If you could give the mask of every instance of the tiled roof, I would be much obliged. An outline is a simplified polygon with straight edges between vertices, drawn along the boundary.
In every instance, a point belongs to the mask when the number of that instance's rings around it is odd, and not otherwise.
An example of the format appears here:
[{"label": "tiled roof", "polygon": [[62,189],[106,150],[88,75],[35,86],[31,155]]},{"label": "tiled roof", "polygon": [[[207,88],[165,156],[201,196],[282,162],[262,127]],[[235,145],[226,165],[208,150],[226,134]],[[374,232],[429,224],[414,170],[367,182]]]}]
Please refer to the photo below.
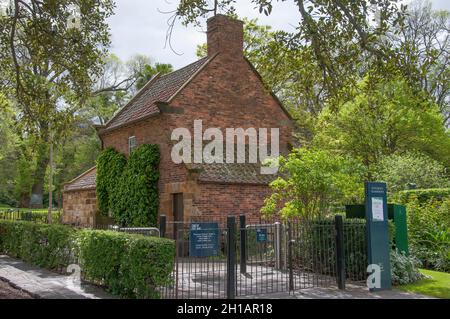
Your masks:
[{"label": "tiled roof", "polygon": [[222,164],[216,163],[210,164],[194,164],[189,168],[199,170],[198,180],[201,182],[230,184],[248,184],[267,185],[277,177],[277,175],[260,174],[261,165],[257,163],[224,163]]},{"label": "tiled roof", "polygon": [[156,104],[156,102],[166,102],[209,60],[205,57],[176,71],[163,75],[157,77],[149,81],[136,95],[136,96],[131,99],[129,103],[122,108],[106,125],[106,129],[117,127],[127,123],[132,122],[151,115],[159,113],[159,109]]},{"label": "tiled roof", "polygon": [[96,167],[94,167],[83,173],[71,181],[65,184],[64,187],[64,191],[86,190],[90,189],[94,189],[96,186]]}]

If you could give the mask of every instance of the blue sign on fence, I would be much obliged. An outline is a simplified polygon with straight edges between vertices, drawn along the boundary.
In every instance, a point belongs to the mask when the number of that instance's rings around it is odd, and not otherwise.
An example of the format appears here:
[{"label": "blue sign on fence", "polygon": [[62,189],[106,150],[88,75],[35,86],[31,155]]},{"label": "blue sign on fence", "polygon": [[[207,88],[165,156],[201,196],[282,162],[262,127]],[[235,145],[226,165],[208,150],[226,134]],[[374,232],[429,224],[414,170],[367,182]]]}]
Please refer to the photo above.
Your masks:
[{"label": "blue sign on fence", "polygon": [[191,223],[190,227],[189,238],[189,255],[192,257],[200,257],[217,256],[219,252],[219,230],[218,223]]},{"label": "blue sign on fence", "polygon": [[267,229],[262,228],[258,228],[257,230],[256,228],[256,236],[257,242],[261,243],[263,242],[267,242]]}]

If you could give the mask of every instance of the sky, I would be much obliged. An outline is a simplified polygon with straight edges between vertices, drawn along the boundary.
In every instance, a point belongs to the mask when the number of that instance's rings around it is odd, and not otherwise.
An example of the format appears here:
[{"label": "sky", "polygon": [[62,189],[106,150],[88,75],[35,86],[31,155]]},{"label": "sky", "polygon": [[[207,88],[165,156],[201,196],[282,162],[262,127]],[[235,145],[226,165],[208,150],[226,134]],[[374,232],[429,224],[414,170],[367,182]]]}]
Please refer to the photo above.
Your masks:
[{"label": "sky", "polygon": [[[173,52],[168,45],[165,45],[166,34],[168,27],[167,21],[171,14],[164,13],[175,9],[179,0],[116,0],[115,16],[108,18],[112,36],[112,44],[111,51],[118,56],[121,60],[126,61],[135,54],[144,54],[151,57],[154,62],[169,63],[177,69],[198,59],[195,54],[196,46],[206,42],[205,22],[201,28],[192,26],[184,27],[178,22],[173,32],[172,39]],[[251,2],[251,0],[238,0],[236,6],[238,17],[257,18],[260,24],[269,25],[275,30],[293,31],[295,26],[299,20],[299,13],[293,1],[276,2],[271,15],[267,17],[259,12]],[[433,8],[450,10],[450,0],[431,0]],[[405,0],[404,3],[410,2]]]}]

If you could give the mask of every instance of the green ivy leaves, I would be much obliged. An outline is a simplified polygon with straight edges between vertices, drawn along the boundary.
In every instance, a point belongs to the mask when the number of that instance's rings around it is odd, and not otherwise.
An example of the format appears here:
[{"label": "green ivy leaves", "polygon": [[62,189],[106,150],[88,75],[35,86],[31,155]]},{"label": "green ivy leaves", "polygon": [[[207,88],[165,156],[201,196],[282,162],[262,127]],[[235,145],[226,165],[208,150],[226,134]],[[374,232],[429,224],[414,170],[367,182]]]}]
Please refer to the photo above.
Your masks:
[{"label": "green ivy leaves", "polygon": [[98,206],[101,213],[106,215],[110,212],[115,221],[122,226],[130,226],[134,227],[145,226],[156,226],[159,203],[158,188],[159,173],[158,168],[160,158],[160,154],[158,145],[144,144],[134,150],[127,161],[124,155],[112,148],[105,149],[100,155],[97,161],[97,196]]}]

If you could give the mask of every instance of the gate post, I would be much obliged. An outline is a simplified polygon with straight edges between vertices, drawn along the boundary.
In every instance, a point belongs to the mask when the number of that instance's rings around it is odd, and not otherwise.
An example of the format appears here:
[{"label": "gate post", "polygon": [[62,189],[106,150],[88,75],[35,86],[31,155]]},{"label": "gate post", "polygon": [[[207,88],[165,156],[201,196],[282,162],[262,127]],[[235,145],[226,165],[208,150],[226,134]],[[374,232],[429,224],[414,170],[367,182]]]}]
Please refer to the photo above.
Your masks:
[{"label": "gate post", "polygon": [[288,258],[289,278],[289,291],[294,291],[294,287],[293,270],[293,263],[292,248],[294,241],[293,243],[292,234],[292,224],[289,220],[288,222]]},{"label": "gate post", "polygon": [[160,237],[165,237],[166,229],[166,215],[160,215],[159,223]]},{"label": "gate post", "polygon": [[235,284],[236,282],[235,261],[236,263],[236,242],[235,244],[236,227],[235,216],[227,216],[227,242],[228,246],[227,253],[227,299],[234,299],[236,294]]},{"label": "gate post", "polygon": [[276,258],[275,262],[275,266],[277,270],[281,270],[282,268],[282,257],[281,246],[282,248],[281,241],[281,223],[279,222],[275,222],[275,258]]},{"label": "gate post", "polygon": [[241,216],[240,214],[240,272],[243,274],[247,273],[246,268],[246,255],[247,257],[246,250],[246,216],[242,214]]},{"label": "gate post", "polygon": [[345,276],[346,278],[345,269],[345,264],[344,243],[343,220],[341,215],[336,215],[335,217],[336,243],[336,267],[337,277],[336,277],[339,290],[340,289],[345,289]]}]

